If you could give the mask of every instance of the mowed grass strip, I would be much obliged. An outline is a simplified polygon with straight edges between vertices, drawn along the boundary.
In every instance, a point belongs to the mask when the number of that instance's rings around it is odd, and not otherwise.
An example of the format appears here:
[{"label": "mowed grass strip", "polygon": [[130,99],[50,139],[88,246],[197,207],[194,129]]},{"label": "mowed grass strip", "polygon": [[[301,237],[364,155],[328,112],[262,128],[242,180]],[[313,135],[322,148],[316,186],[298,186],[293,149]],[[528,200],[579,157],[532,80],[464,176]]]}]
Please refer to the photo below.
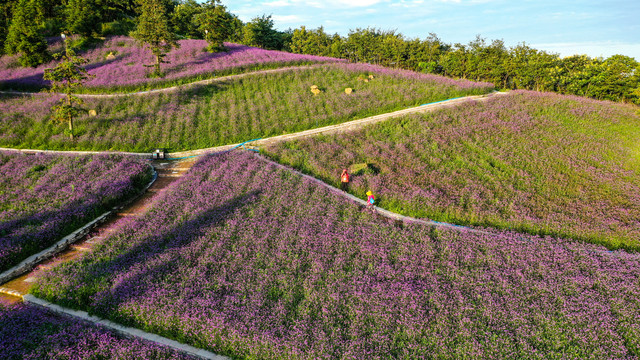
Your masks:
[{"label": "mowed grass strip", "polygon": [[605,245],[612,249],[640,250],[640,124],[640,113],[636,107],[558,95],[529,92],[517,92],[482,103],[471,103],[429,114],[409,116],[368,127],[356,132],[292,141],[271,146],[265,149],[274,159],[302,170],[337,186],[341,170],[354,164],[366,164],[366,169],[352,177],[350,192],[364,198],[367,190],[373,190],[381,207],[406,215],[456,223],[511,229],[536,234],[547,234],[578,239]]},{"label": "mowed grass strip", "polygon": [[91,311],[104,317],[235,358],[260,359],[340,359],[423,358],[425,354],[440,359],[481,358],[519,359],[619,359],[639,357],[640,263],[637,256],[622,252],[607,253],[602,246],[514,233],[481,234],[412,225],[399,226],[356,205],[324,187],[242,152],[204,158],[141,218],[127,220],[104,244],[78,261],[53,269],[34,289],[35,295],[58,303]]},{"label": "mowed grass strip", "polygon": [[[51,122],[50,109],[58,97],[47,95],[28,97],[0,96],[0,146],[26,148],[66,150],[116,150],[142,152],[161,147],[174,151],[204,148],[315,128],[434,101],[467,95],[484,93],[490,90],[489,84],[458,81],[430,75],[390,70],[366,65],[326,65],[325,67],[270,74],[263,74],[165,94],[103,99],[86,99],[86,108],[96,110],[97,116],[84,115],[75,121],[76,136],[74,141],[64,135],[65,124]],[[314,84],[321,92],[316,96],[310,91]],[[354,93],[346,94],[345,88],[355,89]]]}]

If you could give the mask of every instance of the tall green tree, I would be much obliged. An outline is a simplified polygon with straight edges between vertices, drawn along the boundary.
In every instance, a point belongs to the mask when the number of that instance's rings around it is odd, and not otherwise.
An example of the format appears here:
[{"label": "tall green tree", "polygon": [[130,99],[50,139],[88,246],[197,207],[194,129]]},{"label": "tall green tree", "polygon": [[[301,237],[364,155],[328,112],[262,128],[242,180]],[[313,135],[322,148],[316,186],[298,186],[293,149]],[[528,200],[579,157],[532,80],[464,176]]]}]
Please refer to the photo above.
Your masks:
[{"label": "tall green tree", "polygon": [[130,35],[142,43],[148,45],[156,59],[155,65],[148,65],[149,67],[154,66],[153,76],[163,77],[160,66],[161,63],[168,63],[163,60],[167,53],[173,48],[179,48],[176,35],[171,30],[165,5],[162,0],[141,0],[141,14],[138,20],[138,25],[136,30]]},{"label": "tall green tree", "polygon": [[72,140],[74,137],[73,119],[85,110],[80,107],[83,103],[81,99],[73,95],[74,90],[81,85],[85,80],[89,78],[87,71],[83,66],[87,60],[76,55],[70,47],[66,46],[66,51],[61,62],[53,68],[44,69],[44,79],[52,82],[51,92],[58,93],[62,93],[65,95],[58,104],[53,107],[53,119],[62,122],[67,122],[69,126],[69,135]]},{"label": "tall green tree", "polygon": [[94,0],[68,0],[65,10],[66,25],[66,29],[69,33],[78,34],[86,38],[91,38],[101,30],[101,19],[98,6]]},{"label": "tall green tree", "polygon": [[227,11],[226,7],[222,5],[219,0],[209,0],[204,6],[204,12],[197,18],[200,25],[199,29],[205,33],[205,38],[208,43],[208,51],[212,52],[216,52],[225,50],[223,42],[229,39],[233,32],[233,18]]},{"label": "tall green tree", "polygon": [[19,63],[25,67],[35,67],[50,60],[51,56],[48,50],[47,44],[40,30],[44,17],[38,2],[38,0],[20,0],[14,9],[6,41],[4,45],[6,54],[20,54]]},{"label": "tall green tree", "polygon": [[181,0],[175,7],[173,12],[171,15],[171,22],[174,32],[178,35],[193,39],[198,38],[204,38],[204,32],[199,29],[198,17],[203,13],[204,9],[202,5],[194,0]]},{"label": "tall green tree", "polygon": [[0,4],[0,55],[4,54],[4,46],[6,38],[7,38],[8,30],[10,24],[13,4],[10,0],[8,2]]},{"label": "tall green tree", "polygon": [[255,46],[266,49],[278,49],[282,48],[282,40],[277,32],[274,28],[274,23],[270,15],[263,15],[260,17],[256,17],[244,26],[244,43],[251,46]]}]

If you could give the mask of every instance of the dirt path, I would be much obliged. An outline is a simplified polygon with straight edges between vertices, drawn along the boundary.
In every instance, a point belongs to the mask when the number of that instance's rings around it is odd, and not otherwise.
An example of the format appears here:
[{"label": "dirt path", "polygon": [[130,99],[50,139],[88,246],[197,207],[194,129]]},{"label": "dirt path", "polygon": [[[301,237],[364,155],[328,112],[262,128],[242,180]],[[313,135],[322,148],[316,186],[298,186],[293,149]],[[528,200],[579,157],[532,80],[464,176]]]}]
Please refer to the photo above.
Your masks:
[{"label": "dirt path", "polygon": [[[238,79],[251,76],[265,74],[285,72],[289,71],[316,68],[324,65],[323,63],[315,65],[295,66],[249,72],[240,74],[230,75],[197,81],[190,83],[165,88],[127,93],[101,94],[75,94],[75,96],[82,98],[113,98],[164,93],[172,92],[182,89],[187,89],[191,87],[204,85]],[[44,92],[31,92],[9,91],[0,91],[0,94],[23,96],[31,96],[44,94],[49,95],[52,93]]]},{"label": "dirt path", "polygon": [[93,229],[90,233],[58,255],[37,265],[33,270],[4,284],[0,284],[0,303],[13,303],[21,301],[22,296],[27,294],[32,285],[45,270],[57,265],[77,258],[88,252],[92,251],[95,246],[100,243],[111,233],[118,229],[119,222],[123,217],[140,216],[146,212],[156,198],[162,194],[170,185],[181,177],[192,167],[196,160],[195,158],[182,161],[157,161],[153,165],[158,174],[158,178],[151,186],[146,193],[121,210],[113,217],[106,222]]}]

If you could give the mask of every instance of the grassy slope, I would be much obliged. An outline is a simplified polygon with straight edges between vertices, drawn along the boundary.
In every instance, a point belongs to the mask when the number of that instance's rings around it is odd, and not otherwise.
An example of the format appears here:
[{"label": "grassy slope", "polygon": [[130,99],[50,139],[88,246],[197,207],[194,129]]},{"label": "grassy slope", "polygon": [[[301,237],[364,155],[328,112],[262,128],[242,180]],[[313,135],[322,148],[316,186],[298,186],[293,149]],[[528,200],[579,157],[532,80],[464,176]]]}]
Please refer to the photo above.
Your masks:
[{"label": "grassy slope", "polygon": [[[324,67],[271,74],[264,74],[228,81],[218,84],[158,95],[108,99],[86,100],[86,108],[97,110],[97,117],[84,116],[76,121],[76,140],[72,141],[63,135],[64,124],[51,124],[49,110],[56,99],[48,97],[19,98],[5,96],[0,99],[0,146],[26,148],[54,149],[148,151],[156,147],[164,147],[174,151],[203,148],[243,141],[254,138],[272,136],[341,122],[423,103],[470,94],[485,93],[488,88],[468,83],[459,84],[449,79],[414,75],[399,75],[389,71],[367,83],[358,80],[358,75],[367,75],[372,68],[353,65],[328,65]],[[315,84],[324,91],[316,97],[310,92],[310,86]],[[348,86],[356,90],[350,96],[343,92]]]},{"label": "grassy slope", "polygon": [[440,231],[421,225],[400,226],[374,215],[319,186],[245,154],[233,153],[203,159],[141,218],[128,220],[96,251],[78,261],[56,268],[34,288],[36,295],[97,313],[112,319],[238,358],[274,359],[363,358],[422,358],[427,354],[439,359],[482,358],[519,359],[610,359],[639,357],[640,265],[636,257],[623,252],[608,254],[601,246],[509,233],[485,235],[450,230]]},{"label": "grassy slope", "polygon": [[352,179],[351,192],[360,196],[369,188],[378,196],[380,206],[407,215],[457,223],[517,229],[521,231],[570,237],[603,244],[613,249],[618,247],[640,252],[640,149],[636,140],[640,137],[640,112],[634,107],[555,95],[520,92],[485,103],[471,104],[434,113],[397,119],[352,133],[289,142],[265,149],[275,158],[336,185],[341,169],[351,164],[368,162],[380,169],[379,173],[370,172]]}]

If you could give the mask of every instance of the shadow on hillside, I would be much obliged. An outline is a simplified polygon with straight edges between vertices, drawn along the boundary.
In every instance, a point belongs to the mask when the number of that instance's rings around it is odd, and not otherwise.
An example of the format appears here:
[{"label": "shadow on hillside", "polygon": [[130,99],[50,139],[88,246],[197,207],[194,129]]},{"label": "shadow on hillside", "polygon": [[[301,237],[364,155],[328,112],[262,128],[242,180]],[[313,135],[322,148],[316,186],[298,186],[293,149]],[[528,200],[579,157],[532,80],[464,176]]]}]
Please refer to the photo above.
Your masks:
[{"label": "shadow on hillside", "polygon": [[49,88],[50,82],[43,79],[43,73],[39,73],[31,75],[12,79],[6,79],[0,81],[0,89],[6,90],[23,91],[38,91],[44,89]]},{"label": "shadow on hillside", "polygon": [[[233,198],[222,205],[208,210],[200,214],[195,218],[175,226],[171,231],[148,236],[129,250],[112,260],[94,264],[84,271],[84,276],[90,282],[97,281],[98,283],[114,274],[126,274],[134,265],[142,265],[140,270],[124,281],[111,285],[110,290],[93,295],[94,302],[90,305],[106,315],[114,312],[120,305],[126,303],[130,300],[143,296],[149,290],[149,286],[153,285],[181,269],[179,264],[168,262],[151,266],[143,266],[149,261],[160,255],[173,253],[189,244],[206,233],[207,229],[220,224],[229,216],[238,209],[253,202],[260,194],[261,190],[256,190],[247,194]],[[88,288],[92,288],[91,284],[84,284]]]},{"label": "shadow on hillside", "polygon": [[0,253],[7,254],[4,258],[0,258],[0,272],[6,270],[35,253],[42,251],[91,220],[96,216],[95,211],[91,211],[91,205],[74,202],[61,209],[49,210],[27,215],[11,220],[0,222]]},{"label": "shadow on hillside", "polygon": [[179,104],[186,104],[205,98],[210,99],[215,95],[222,92],[227,91],[229,85],[225,82],[220,82],[222,83],[208,84],[192,85],[184,88],[180,90],[177,94],[177,100]]}]

